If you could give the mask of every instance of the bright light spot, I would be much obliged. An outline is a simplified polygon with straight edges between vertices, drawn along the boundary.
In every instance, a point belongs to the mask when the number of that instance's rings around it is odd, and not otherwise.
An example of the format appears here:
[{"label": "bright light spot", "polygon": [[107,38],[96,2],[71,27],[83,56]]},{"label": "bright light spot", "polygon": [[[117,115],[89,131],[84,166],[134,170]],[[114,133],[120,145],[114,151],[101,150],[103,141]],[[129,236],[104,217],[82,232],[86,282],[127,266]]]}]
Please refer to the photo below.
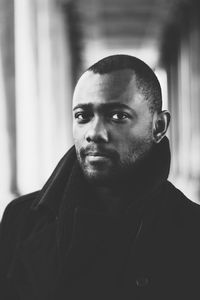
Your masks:
[{"label": "bright light spot", "polygon": [[167,74],[165,70],[163,69],[159,69],[159,68],[155,70],[155,73],[158,78],[159,81],[161,86],[162,92],[163,108],[164,109],[168,109],[168,96],[167,79]]},{"label": "bright light spot", "polygon": [[[0,58],[0,167],[1,165],[0,180],[1,184],[0,187],[0,219],[1,221],[2,214],[6,206],[10,200],[11,200],[12,196],[10,192],[11,172],[9,157],[9,136],[7,127],[6,108],[6,99],[5,95],[4,82],[2,74],[3,74],[2,69],[2,62]],[[1,59],[1,54],[0,57]]]},{"label": "bright light spot", "polygon": [[38,114],[38,102],[36,74],[37,71],[35,61],[36,60],[33,36],[34,34],[34,29],[30,21],[32,18],[32,11],[31,2],[26,0],[15,0],[15,50],[16,72],[16,113],[17,143],[18,149],[17,147],[18,174],[17,174],[19,190],[23,193],[38,188],[39,183],[38,172],[38,159],[37,155],[38,151],[37,134],[38,119],[36,117]]}]

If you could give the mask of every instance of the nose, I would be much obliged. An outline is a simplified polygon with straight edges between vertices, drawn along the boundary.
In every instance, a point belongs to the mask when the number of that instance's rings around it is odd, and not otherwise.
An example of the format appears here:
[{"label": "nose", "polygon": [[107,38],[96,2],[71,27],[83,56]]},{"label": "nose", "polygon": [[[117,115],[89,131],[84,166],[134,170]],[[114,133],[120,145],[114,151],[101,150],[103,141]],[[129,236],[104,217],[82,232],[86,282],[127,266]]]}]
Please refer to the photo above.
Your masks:
[{"label": "nose", "polygon": [[86,133],[86,139],[88,142],[103,143],[107,143],[108,141],[108,133],[105,122],[99,118],[94,119],[91,123],[90,121],[89,127]]}]

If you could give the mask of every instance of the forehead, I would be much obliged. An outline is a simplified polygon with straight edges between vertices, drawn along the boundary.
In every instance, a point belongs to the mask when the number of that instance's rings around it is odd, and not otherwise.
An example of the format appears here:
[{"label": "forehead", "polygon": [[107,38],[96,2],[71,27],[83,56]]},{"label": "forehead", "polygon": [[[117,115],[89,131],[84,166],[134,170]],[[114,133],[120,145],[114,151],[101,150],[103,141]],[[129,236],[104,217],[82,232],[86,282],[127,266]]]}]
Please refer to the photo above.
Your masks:
[{"label": "forehead", "polygon": [[96,74],[91,71],[88,71],[83,74],[79,80],[75,89],[73,99],[73,106],[84,103],[105,103],[109,102],[116,101],[123,103],[129,104],[134,101],[140,101],[144,98],[139,92],[137,88],[136,81],[136,76],[133,70],[126,69],[124,70],[116,71],[106,74]]}]

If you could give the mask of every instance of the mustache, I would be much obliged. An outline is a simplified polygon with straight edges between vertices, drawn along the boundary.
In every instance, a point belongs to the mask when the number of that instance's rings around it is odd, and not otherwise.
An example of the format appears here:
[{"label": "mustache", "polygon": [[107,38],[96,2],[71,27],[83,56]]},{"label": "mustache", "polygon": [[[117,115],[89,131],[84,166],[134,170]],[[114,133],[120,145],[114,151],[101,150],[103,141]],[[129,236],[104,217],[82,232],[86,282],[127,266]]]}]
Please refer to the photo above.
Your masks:
[{"label": "mustache", "polygon": [[98,147],[95,145],[93,146],[89,145],[91,146],[81,147],[79,151],[81,157],[84,157],[88,155],[100,155],[108,157],[113,159],[117,159],[119,158],[119,154],[113,149],[102,147],[98,146]]}]

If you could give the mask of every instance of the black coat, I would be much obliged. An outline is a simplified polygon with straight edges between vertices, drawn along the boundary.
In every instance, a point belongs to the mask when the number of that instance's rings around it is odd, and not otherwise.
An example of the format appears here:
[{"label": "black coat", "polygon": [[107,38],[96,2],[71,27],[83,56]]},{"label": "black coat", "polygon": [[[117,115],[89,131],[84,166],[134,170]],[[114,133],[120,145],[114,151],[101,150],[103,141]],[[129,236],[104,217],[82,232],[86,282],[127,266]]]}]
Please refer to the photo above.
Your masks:
[{"label": "black coat", "polygon": [[92,191],[85,181],[76,162],[76,155],[73,147],[61,161],[49,180],[42,190],[19,198],[9,204],[4,214],[1,226],[0,245],[0,299],[44,300],[110,299],[160,300],[165,299],[200,299],[200,206],[190,201],[166,179],[169,169],[169,154],[168,143],[166,139],[145,165],[146,171],[139,174],[138,188],[133,189],[132,197],[136,200],[119,216],[109,216],[92,196]]}]

